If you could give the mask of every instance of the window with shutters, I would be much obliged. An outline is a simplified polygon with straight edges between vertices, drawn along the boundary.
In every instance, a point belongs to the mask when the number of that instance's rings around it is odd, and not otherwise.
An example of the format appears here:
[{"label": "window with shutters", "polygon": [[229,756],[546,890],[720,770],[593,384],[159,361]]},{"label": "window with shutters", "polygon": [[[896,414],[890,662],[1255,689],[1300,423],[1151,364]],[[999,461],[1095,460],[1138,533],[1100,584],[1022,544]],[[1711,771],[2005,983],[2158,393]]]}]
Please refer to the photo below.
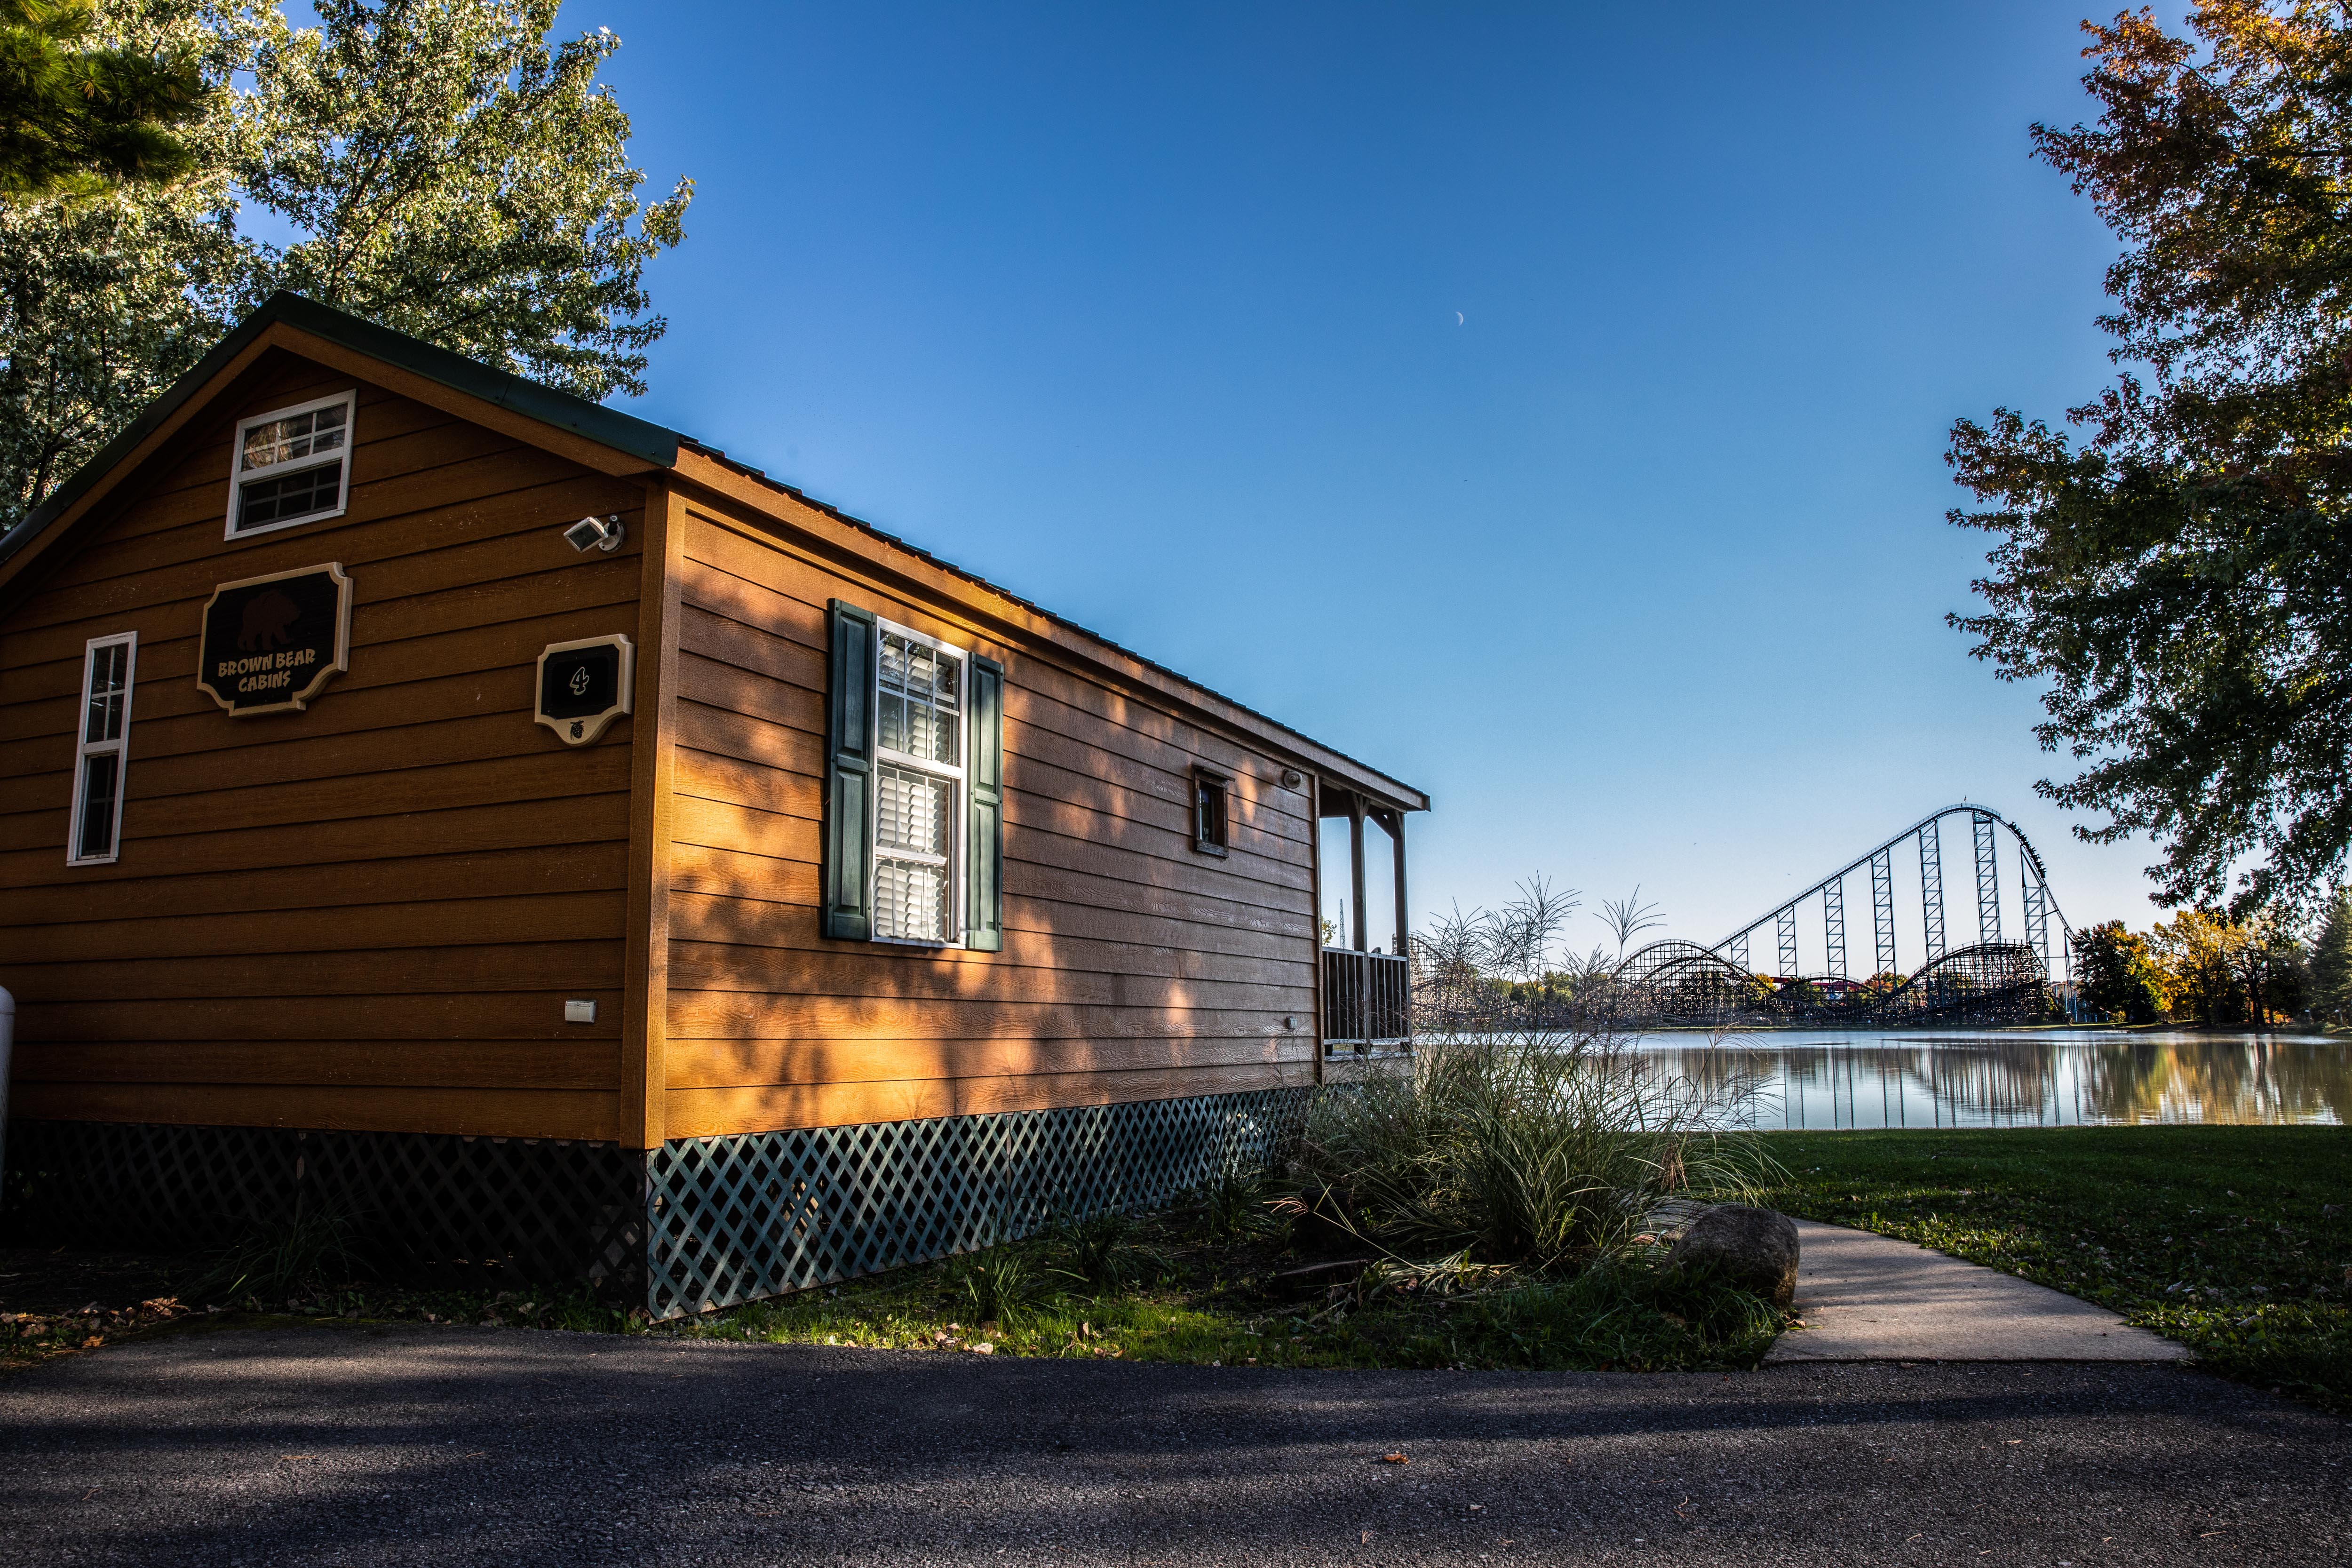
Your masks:
[{"label": "window with shutters", "polygon": [[341,515],[346,509],[349,484],[348,459],[355,391],[271,412],[241,423],[237,427],[226,535],[234,539]]},{"label": "window with shutters", "polygon": [[885,622],[877,623],[878,658],[876,661],[875,860],[874,935],[879,940],[952,945],[962,940],[959,894],[965,781],[964,652],[919,633]]},{"label": "window with shutters", "polygon": [[135,674],[136,633],[124,633],[87,642],[68,848],[68,865],[105,865],[117,860],[125,774],[132,685]]},{"label": "window with shutters", "polygon": [[860,605],[831,601],[826,779],[823,837],[821,931],[828,938],[1002,952],[1003,943],[1003,667],[991,658],[879,618]]}]

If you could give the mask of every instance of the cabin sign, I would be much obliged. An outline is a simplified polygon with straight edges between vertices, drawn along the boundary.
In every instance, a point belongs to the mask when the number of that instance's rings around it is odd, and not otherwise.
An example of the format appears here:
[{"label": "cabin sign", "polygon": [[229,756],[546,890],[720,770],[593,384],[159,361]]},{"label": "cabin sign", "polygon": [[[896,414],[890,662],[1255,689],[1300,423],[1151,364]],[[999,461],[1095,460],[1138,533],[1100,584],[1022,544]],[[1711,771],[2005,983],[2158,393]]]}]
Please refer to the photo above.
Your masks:
[{"label": "cabin sign", "polygon": [[240,716],[304,708],[331,676],[348,668],[351,583],[338,562],[217,585],[204,612],[197,677],[199,685],[226,711]]},{"label": "cabin sign", "polygon": [[533,721],[553,731],[568,745],[592,744],[615,719],[631,712],[634,680],[634,647],[625,634],[614,635],[549,644],[538,659],[538,694]]}]

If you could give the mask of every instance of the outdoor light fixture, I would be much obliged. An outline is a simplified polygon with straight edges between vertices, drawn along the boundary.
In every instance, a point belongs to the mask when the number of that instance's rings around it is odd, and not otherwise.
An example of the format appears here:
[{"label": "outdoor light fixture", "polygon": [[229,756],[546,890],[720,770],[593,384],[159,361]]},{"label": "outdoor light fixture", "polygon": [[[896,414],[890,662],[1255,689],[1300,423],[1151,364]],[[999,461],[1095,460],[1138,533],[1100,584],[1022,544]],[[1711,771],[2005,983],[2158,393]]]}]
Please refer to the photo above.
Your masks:
[{"label": "outdoor light fixture", "polygon": [[575,550],[584,552],[593,547],[609,552],[617,549],[624,540],[625,530],[618,513],[601,518],[591,516],[583,518],[563,530],[563,537]]}]

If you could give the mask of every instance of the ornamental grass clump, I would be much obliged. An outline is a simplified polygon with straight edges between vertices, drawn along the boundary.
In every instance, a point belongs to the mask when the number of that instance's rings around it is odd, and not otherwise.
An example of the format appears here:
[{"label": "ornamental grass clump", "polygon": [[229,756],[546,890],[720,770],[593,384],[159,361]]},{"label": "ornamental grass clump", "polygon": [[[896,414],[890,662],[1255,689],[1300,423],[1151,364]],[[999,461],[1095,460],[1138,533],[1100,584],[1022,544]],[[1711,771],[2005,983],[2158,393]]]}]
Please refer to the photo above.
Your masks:
[{"label": "ornamental grass clump", "polygon": [[1480,1262],[1555,1276],[1632,1249],[1668,1199],[1696,1191],[1716,1200],[1746,1198],[1762,1187],[1769,1163],[1752,1137],[1721,1129],[1738,1121],[1742,1086],[1708,1089],[1658,1076],[1652,1059],[1626,1050],[1608,1036],[1525,1031],[1454,1037],[1423,1044],[1411,1061],[1320,1094],[1311,1107],[1293,1161],[1302,1180],[1294,1206],[1392,1257],[1426,1260],[1462,1253]]},{"label": "ornamental grass clump", "polygon": [[1135,1220],[1122,1212],[1108,1211],[1079,1220],[1064,1220],[1049,1229],[1044,1240],[1052,1275],[1078,1290],[1097,1296],[1114,1294],[1163,1272],[1167,1263],[1150,1249],[1137,1243]]},{"label": "ornamental grass clump", "polygon": [[976,1322],[1004,1321],[1047,1300],[1055,1284],[1029,1253],[1018,1246],[1000,1247],[986,1253],[957,1259],[949,1275],[953,1289],[965,1299]]},{"label": "ornamental grass clump", "polygon": [[277,1302],[347,1286],[373,1273],[362,1236],[361,1215],[345,1206],[300,1202],[290,1215],[252,1223],[236,1241],[215,1255],[207,1269],[184,1287],[184,1294],[194,1300],[243,1303],[274,1307]]}]

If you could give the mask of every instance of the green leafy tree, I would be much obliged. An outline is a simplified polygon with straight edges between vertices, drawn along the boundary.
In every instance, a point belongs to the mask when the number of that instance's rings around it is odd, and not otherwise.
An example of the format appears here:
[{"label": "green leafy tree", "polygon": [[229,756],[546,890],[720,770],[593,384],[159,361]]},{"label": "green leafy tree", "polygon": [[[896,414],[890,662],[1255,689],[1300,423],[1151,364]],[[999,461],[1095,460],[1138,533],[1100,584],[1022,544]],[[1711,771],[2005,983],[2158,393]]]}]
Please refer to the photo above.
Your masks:
[{"label": "green leafy tree", "polygon": [[2082,443],[2011,410],[1954,426],[1948,460],[1986,507],[1951,519],[1996,534],[1980,615],[1952,617],[2004,679],[2047,681],[2041,742],[2087,764],[2073,780],[2041,784],[2045,795],[2106,819],[2076,831],[2095,843],[2147,832],[2164,853],[2151,873],[2168,905],[2231,900],[2234,912],[2306,900],[2342,864],[2352,830],[2352,467],[2343,437],[2352,417],[2352,15],[2336,4],[2199,0],[2186,37],[2168,33],[2145,12],[2092,26],[2086,86],[2105,110],[2096,126],[2033,130],[2037,152],[2088,195],[2126,247],[2107,276],[2116,359],[2145,365],[2070,416]]},{"label": "green leafy tree", "polygon": [[[246,128],[235,93],[216,90],[204,98],[205,113],[181,132],[198,173],[169,185],[126,185],[78,200],[0,205],[0,534],[17,521],[216,342],[247,294],[250,260],[236,237],[235,194],[226,173]],[[251,61],[260,26],[244,5],[199,0],[126,0],[100,10],[95,36],[107,47],[143,56],[190,59],[208,83],[224,84]]]},{"label": "green leafy tree", "polygon": [[[237,318],[278,288],[290,289],[441,345],[591,398],[644,391],[645,350],[666,327],[648,309],[644,266],[680,238],[689,182],[651,206],[636,203],[641,176],[625,156],[630,121],[594,75],[619,45],[608,31],[551,45],[555,0],[327,0],[317,28],[292,28],[272,6],[238,0],[106,0],[97,15],[99,42],[157,58],[193,58],[209,88],[203,115],[184,131],[198,172],[168,188],[121,187],[85,201],[0,208],[0,532],[16,522],[204,353]],[[292,234],[281,243],[259,243],[239,232],[239,216],[256,207],[273,213]]]},{"label": "green leafy tree", "polygon": [[2339,1026],[2352,1021],[2352,889],[2338,886],[2327,899],[2309,961],[2312,1006],[2321,1018]]},{"label": "green leafy tree", "polygon": [[1780,1005],[1803,1012],[1817,1012],[1826,1005],[1826,998],[1821,989],[1809,979],[1790,978],[1777,984],[1775,994]]},{"label": "green leafy tree", "polygon": [[291,223],[304,237],[291,245],[257,247],[255,296],[283,287],[498,366],[593,398],[645,392],[646,348],[667,330],[642,285],[646,262],[680,241],[692,183],[682,179],[667,200],[639,206],[643,173],[627,161],[628,118],[596,75],[621,42],[604,28],[551,47],[560,0],[319,0],[319,28],[278,27],[259,48],[253,129],[236,174],[243,194]]},{"label": "green leafy tree", "polygon": [[2144,938],[2128,931],[2120,920],[2090,926],[2075,934],[2074,966],[2083,1003],[2102,1018],[2142,1025],[2168,1017],[2171,1003],[2163,977]]},{"label": "green leafy tree", "polygon": [[0,200],[15,205],[54,196],[93,195],[118,180],[164,182],[183,177],[195,166],[195,151],[172,129],[199,117],[206,84],[196,55],[184,49],[155,54],[134,47],[92,46],[98,27],[94,0],[0,0]]},{"label": "green leafy tree", "polygon": [[2271,911],[2261,911],[2242,923],[2246,938],[2231,953],[2232,967],[2242,994],[2249,1020],[2261,1027],[2301,1012],[2308,1004],[2308,952],[2294,922]]}]

